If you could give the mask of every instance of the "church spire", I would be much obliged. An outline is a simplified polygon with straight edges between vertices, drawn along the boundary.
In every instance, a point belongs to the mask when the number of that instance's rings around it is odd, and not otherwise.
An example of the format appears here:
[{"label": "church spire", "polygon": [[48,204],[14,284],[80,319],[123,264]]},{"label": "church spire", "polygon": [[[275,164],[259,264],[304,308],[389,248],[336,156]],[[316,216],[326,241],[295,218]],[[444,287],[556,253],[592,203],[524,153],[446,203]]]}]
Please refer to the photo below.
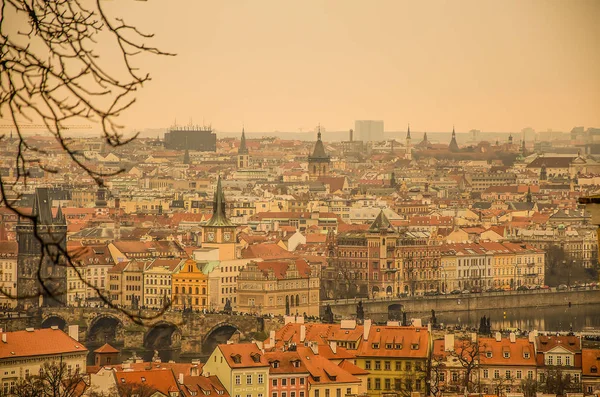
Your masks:
[{"label": "church spire", "polygon": [[406,139],[411,139],[410,128],[410,124],[408,124],[407,134]]},{"label": "church spire", "polygon": [[217,184],[214,195],[213,206],[213,213],[211,219],[207,222],[206,226],[213,227],[233,226],[233,225],[226,215],[226,207],[223,189],[222,188],[221,179],[218,175]]},{"label": "church spire", "polygon": [[245,130],[243,126],[242,132],[239,149],[238,150],[238,154],[248,154],[248,149],[246,145],[246,143]]},{"label": "church spire", "polygon": [[458,144],[457,143],[455,129],[453,124],[452,136],[451,141],[448,148],[451,152],[458,152],[459,150]]}]

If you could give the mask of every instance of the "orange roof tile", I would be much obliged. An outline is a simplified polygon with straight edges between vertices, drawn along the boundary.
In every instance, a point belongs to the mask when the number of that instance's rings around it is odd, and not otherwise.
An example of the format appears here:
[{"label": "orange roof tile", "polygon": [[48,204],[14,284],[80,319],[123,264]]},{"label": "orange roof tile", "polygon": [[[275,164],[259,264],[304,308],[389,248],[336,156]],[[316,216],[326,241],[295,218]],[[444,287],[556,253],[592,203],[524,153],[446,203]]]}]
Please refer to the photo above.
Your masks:
[{"label": "orange roof tile", "polygon": [[17,357],[23,357],[49,355],[78,352],[87,353],[87,348],[77,341],[73,339],[61,330],[55,329],[37,329],[39,330],[26,331],[5,332],[7,343],[0,342],[0,359],[9,359]]}]

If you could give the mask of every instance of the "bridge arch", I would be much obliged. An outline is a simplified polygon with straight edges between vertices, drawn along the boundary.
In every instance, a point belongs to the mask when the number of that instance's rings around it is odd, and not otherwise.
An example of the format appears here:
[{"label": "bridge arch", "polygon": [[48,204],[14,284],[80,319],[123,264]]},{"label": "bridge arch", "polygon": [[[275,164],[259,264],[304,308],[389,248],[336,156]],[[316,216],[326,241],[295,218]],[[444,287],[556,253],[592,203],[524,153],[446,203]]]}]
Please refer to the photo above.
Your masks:
[{"label": "bridge arch", "polygon": [[202,353],[207,356],[211,354],[218,344],[226,343],[236,332],[241,333],[238,327],[234,324],[227,322],[221,322],[212,327],[205,335],[203,339],[202,346]]},{"label": "bridge arch", "polygon": [[178,326],[170,322],[164,321],[160,321],[159,323],[153,324],[144,336],[144,348],[151,350],[155,350],[176,349],[181,347],[182,332]]},{"label": "bridge arch", "polygon": [[404,308],[402,304],[391,304],[389,305],[388,306],[388,320],[393,321],[402,321],[402,314],[404,310]]},{"label": "bridge arch", "polygon": [[50,314],[50,315],[45,316],[41,323],[41,328],[50,328],[54,326],[59,327],[57,328],[66,332],[68,323],[67,322],[62,316],[54,314]]},{"label": "bridge arch", "polygon": [[100,314],[91,321],[87,333],[87,341],[93,343],[113,343],[123,341],[123,328],[124,330],[123,322],[117,317],[112,315]]}]

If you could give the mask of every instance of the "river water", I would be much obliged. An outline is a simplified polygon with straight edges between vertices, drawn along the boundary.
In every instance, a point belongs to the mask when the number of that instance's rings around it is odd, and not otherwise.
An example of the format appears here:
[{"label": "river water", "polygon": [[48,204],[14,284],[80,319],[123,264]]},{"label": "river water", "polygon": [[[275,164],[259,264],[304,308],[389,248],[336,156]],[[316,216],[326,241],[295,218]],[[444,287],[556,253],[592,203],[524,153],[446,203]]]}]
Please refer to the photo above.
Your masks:
[{"label": "river water", "polygon": [[594,329],[600,332],[600,305],[594,304],[587,305],[542,307],[532,308],[497,308],[489,310],[479,310],[436,313],[437,321],[446,325],[458,325],[472,327],[478,327],[481,316],[491,317],[491,326],[493,330],[513,328],[524,330],[563,331],[581,331]]}]

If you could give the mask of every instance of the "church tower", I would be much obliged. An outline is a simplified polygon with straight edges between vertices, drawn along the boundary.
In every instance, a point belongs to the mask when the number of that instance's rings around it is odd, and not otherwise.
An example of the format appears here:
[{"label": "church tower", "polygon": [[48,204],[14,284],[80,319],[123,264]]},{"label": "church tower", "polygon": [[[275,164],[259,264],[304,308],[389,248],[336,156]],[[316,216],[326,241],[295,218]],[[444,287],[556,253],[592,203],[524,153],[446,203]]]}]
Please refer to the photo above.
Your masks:
[{"label": "church tower", "polygon": [[449,151],[454,152],[458,152],[459,150],[459,148],[457,143],[455,130],[453,125],[452,137],[449,146]]},{"label": "church tower", "polygon": [[309,175],[311,180],[315,180],[322,176],[326,176],[329,174],[331,161],[330,156],[326,154],[323,144],[321,140],[321,136],[320,125],[318,131],[317,138],[312,155],[308,155],[308,161]]},{"label": "church tower", "polygon": [[[59,206],[55,217],[52,212],[52,201],[49,188],[37,188],[34,194],[34,201],[31,215],[33,220],[28,217],[20,217],[16,228],[18,244],[17,269],[17,287],[18,307],[25,309],[33,307],[48,306],[53,307],[62,306],[66,303],[67,281],[65,263],[66,259],[60,252],[66,249],[66,242],[67,226],[65,218]],[[40,271],[41,284],[38,276],[38,270]],[[45,251],[42,247],[42,243],[46,246]]]},{"label": "church tower", "polygon": [[237,156],[237,169],[244,169],[249,167],[250,160],[249,156],[249,152],[246,144],[245,131],[243,127],[239,148]]},{"label": "church tower", "polygon": [[202,229],[202,248],[219,248],[219,260],[229,260],[236,259],[236,248],[237,244],[236,231],[236,227],[228,218],[226,214],[226,205],[220,177],[219,175],[213,201],[213,211],[212,216]]},{"label": "church tower", "polygon": [[411,140],[410,127],[410,123],[408,126],[406,138],[406,148],[405,159],[410,160],[412,160],[412,151]]}]

